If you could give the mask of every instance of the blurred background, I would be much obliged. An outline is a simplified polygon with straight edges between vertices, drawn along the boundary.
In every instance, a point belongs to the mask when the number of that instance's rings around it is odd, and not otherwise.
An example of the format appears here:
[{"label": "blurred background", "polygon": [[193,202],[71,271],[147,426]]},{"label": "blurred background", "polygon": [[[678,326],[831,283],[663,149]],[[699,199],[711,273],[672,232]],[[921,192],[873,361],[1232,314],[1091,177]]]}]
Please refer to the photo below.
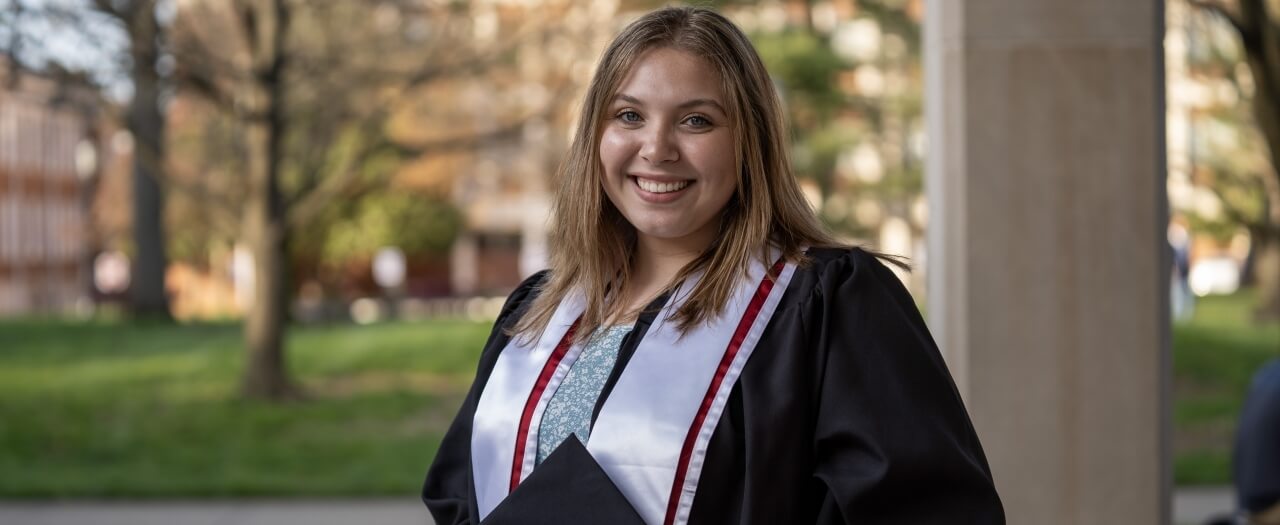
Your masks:
[{"label": "blurred background", "polygon": [[[226,0],[4,0],[0,2],[0,498],[8,500],[312,497],[413,496],[473,376],[476,359],[507,291],[546,264],[547,217],[554,170],[568,144],[582,92],[605,43],[630,20],[662,3],[637,1],[486,0],[240,1]],[[1248,53],[1232,25],[1209,4],[1168,0],[1165,11],[1168,238],[1172,262],[1174,480],[1180,487],[1230,485],[1234,427],[1251,375],[1267,360],[1280,355],[1280,188],[1275,145],[1280,143],[1279,102],[1256,91]],[[791,0],[712,3],[750,34],[782,93],[793,130],[792,156],[806,195],[825,222],[843,238],[911,258],[916,271],[900,275],[923,305],[928,268],[921,23],[927,15],[922,0]]]}]

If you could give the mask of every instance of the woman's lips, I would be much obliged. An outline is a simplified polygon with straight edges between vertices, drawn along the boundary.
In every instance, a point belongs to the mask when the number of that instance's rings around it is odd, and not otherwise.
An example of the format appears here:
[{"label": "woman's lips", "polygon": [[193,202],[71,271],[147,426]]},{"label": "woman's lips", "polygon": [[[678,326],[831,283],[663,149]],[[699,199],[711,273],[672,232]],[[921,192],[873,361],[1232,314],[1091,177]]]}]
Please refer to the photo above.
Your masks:
[{"label": "woman's lips", "polygon": [[687,193],[688,188],[695,183],[690,180],[660,180],[637,176],[631,176],[637,195],[644,201],[658,204],[672,202]]}]

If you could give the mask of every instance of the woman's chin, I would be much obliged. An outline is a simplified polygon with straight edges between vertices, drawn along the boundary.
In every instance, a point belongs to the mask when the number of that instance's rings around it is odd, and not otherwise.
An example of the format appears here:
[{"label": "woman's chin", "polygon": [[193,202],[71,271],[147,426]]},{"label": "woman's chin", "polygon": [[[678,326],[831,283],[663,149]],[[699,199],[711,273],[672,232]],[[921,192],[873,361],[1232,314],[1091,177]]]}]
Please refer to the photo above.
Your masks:
[{"label": "woman's chin", "polygon": [[688,221],[668,222],[656,223],[632,222],[636,227],[637,234],[643,240],[668,244],[677,244],[689,249],[691,245],[705,245],[714,241],[714,230],[709,229],[704,223],[703,228],[691,228]]},{"label": "woman's chin", "polygon": [[690,232],[683,228],[671,227],[637,226],[637,234],[641,236],[656,240],[662,240],[666,241],[677,240],[688,236]]}]

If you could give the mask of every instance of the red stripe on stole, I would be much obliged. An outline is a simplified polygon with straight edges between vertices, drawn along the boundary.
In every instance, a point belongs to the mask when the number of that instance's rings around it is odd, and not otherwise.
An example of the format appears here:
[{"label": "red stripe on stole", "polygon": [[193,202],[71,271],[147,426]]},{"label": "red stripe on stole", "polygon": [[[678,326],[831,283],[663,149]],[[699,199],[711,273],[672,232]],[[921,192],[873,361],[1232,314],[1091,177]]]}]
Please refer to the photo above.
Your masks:
[{"label": "red stripe on stole", "polygon": [[556,368],[571,346],[574,334],[578,326],[579,317],[570,327],[545,364],[526,402],[520,421],[516,438],[509,492],[514,491],[520,482],[525,453],[525,447],[533,414]]},{"label": "red stripe on stole", "polygon": [[687,473],[689,463],[697,437],[722,383],[747,334],[757,318],[764,303],[773,288],[774,281],[770,276],[779,276],[785,261],[780,258],[769,272],[764,276],[739,323],[731,340],[722,358],[684,441],[669,499],[664,524],[671,525],[674,521],[679,503],[679,498]]}]

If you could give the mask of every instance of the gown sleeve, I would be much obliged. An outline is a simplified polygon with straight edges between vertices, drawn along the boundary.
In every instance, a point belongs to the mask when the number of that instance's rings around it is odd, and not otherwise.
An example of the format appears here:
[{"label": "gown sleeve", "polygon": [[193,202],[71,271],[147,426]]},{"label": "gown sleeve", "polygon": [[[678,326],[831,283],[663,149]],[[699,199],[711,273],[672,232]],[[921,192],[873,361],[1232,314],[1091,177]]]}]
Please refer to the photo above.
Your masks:
[{"label": "gown sleeve", "polygon": [[510,294],[501,311],[481,354],[476,377],[455,418],[443,438],[424,482],[421,497],[438,525],[450,525],[473,524],[473,502],[471,472],[471,426],[478,399],[500,353],[509,339],[504,331],[516,323],[534,297],[547,272],[543,271],[528,278]]},{"label": "gown sleeve", "polygon": [[818,524],[928,523],[971,524],[1004,523],[1004,515],[982,448],[945,364],[912,299],[896,276],[874,256],[856,249],[828,265],[814,291],[807,323],[809,336],[823,357],[814,430],[815,476],[828,490],[818,512]]}]

